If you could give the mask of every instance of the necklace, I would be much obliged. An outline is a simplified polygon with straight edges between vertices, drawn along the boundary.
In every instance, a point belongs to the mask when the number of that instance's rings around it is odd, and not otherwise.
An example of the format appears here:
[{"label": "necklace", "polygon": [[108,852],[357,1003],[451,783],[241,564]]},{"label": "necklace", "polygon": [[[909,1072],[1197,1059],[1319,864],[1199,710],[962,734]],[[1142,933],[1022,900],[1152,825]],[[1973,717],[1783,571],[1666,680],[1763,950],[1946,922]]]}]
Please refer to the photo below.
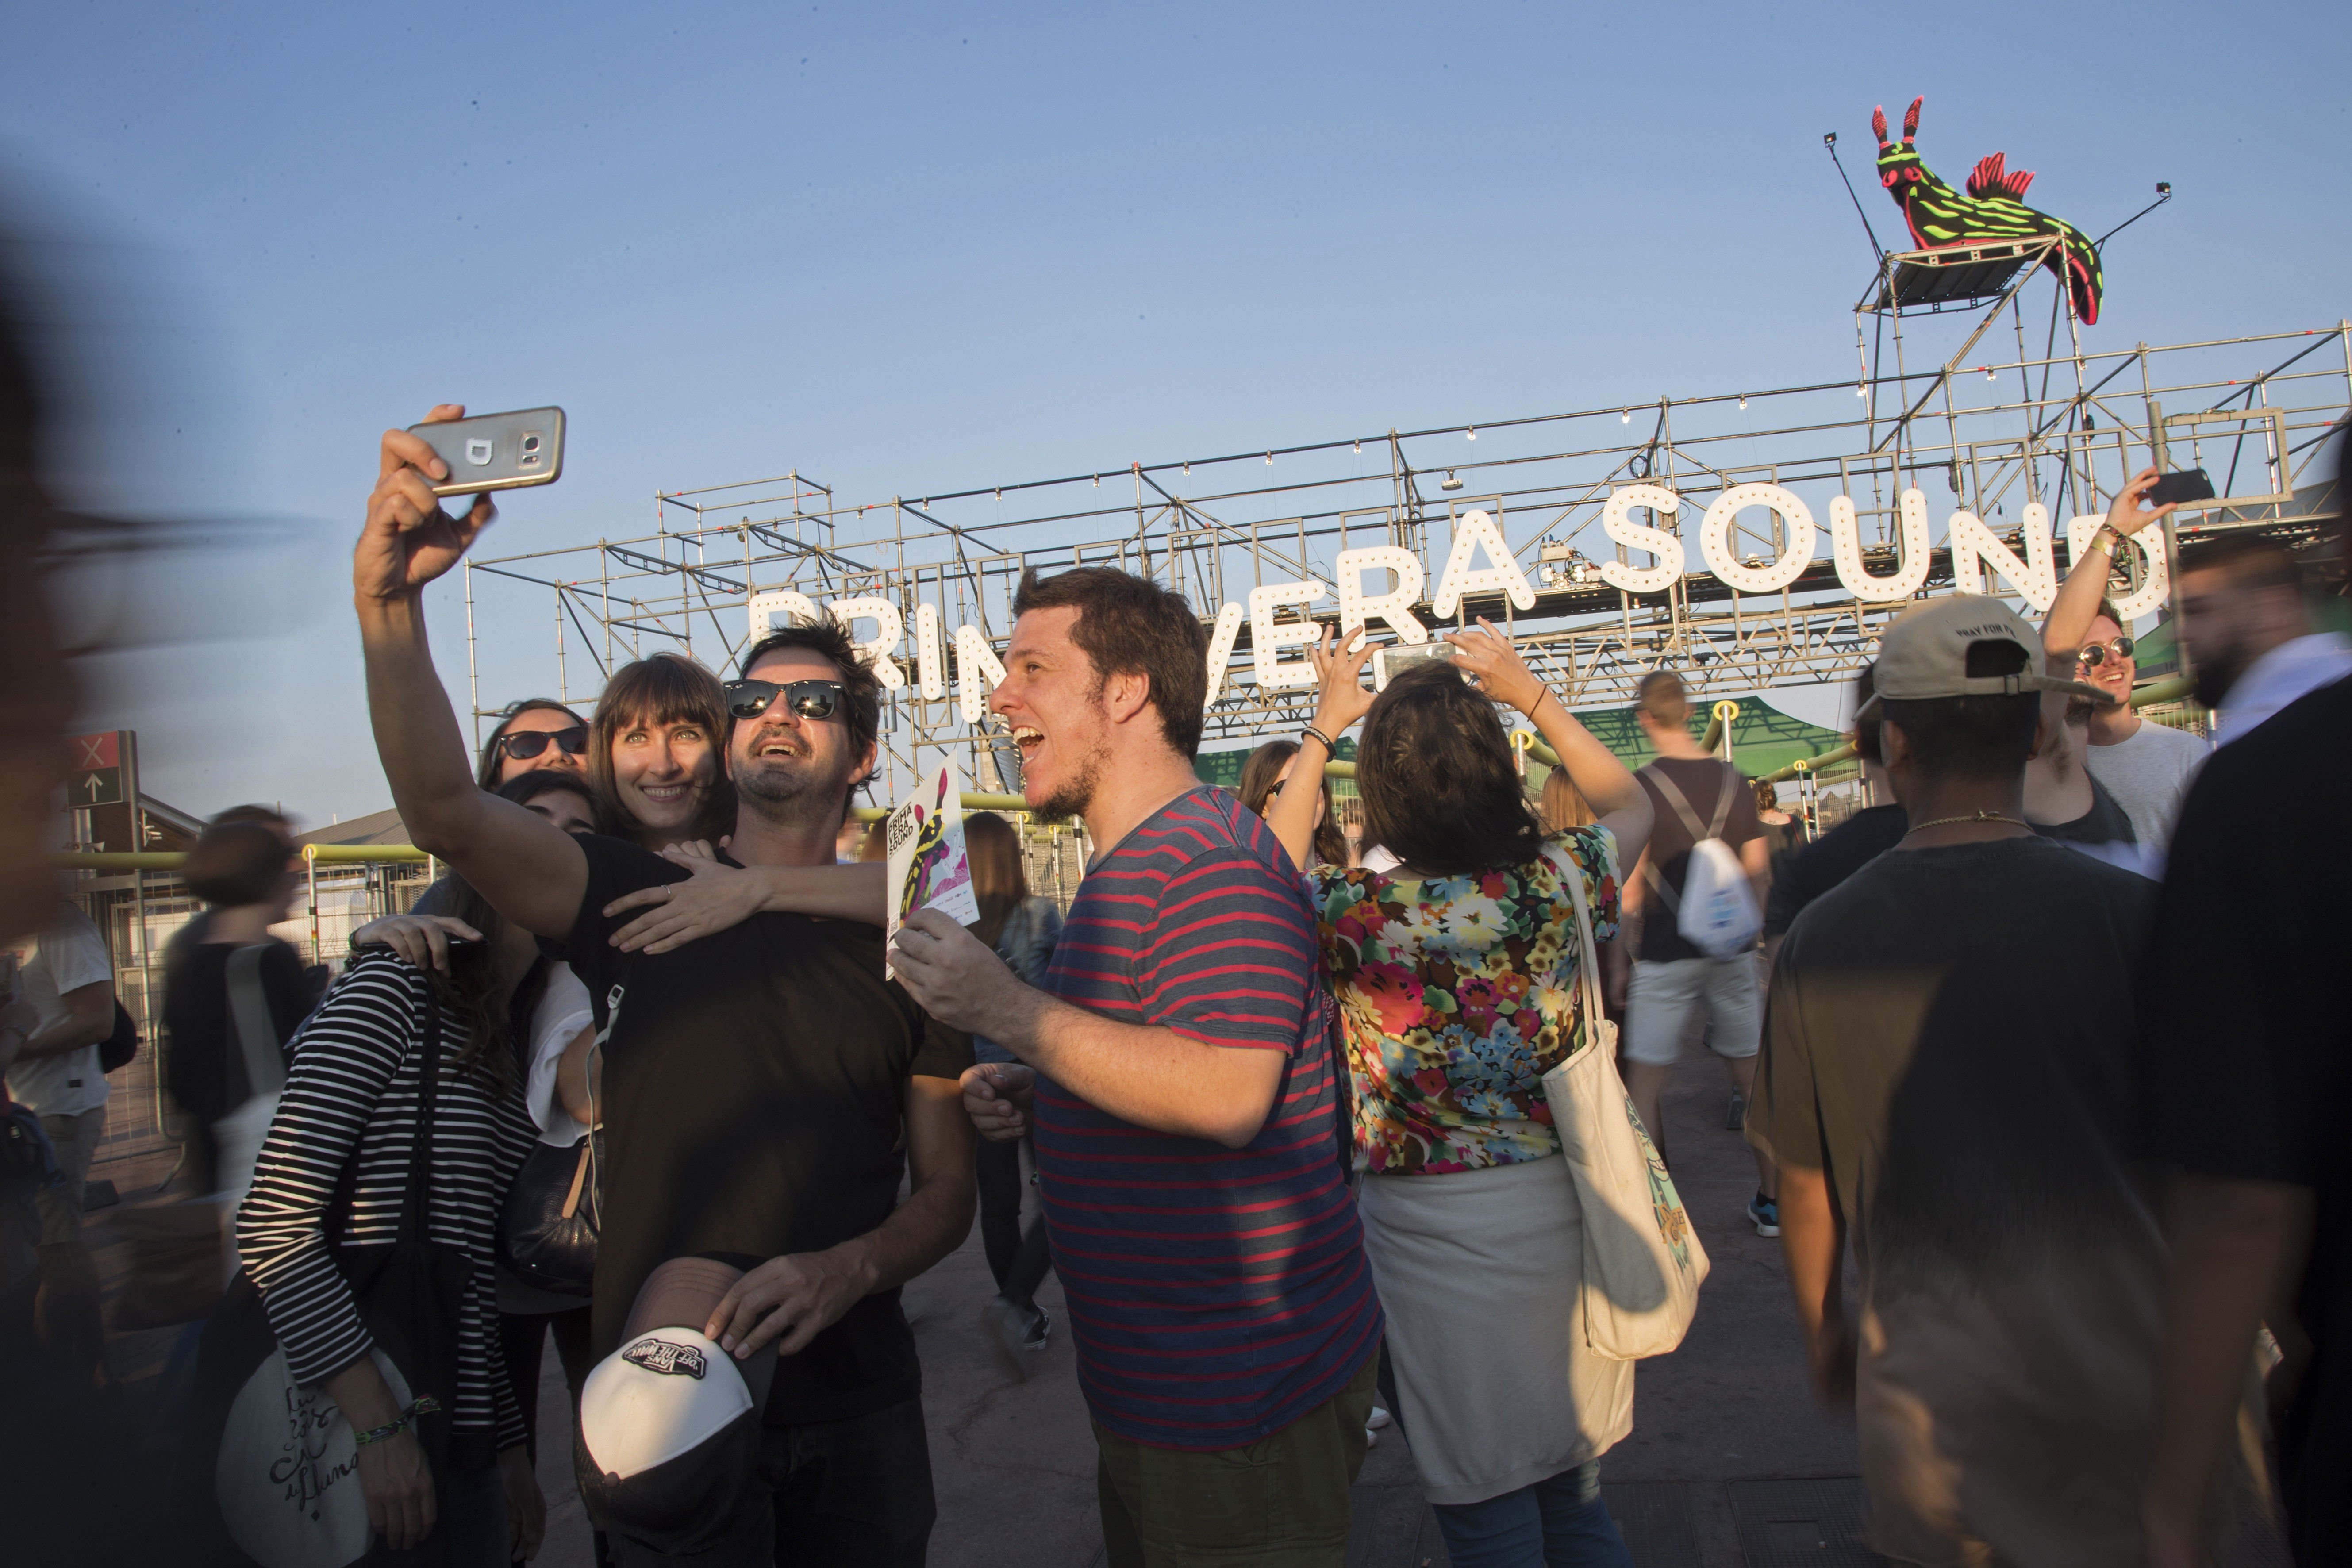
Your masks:
[{"label": "necklace", "polygon": [[1945,826],[1972,823],[1995,822],[2014,826],[2032,831],[2032,825],[2016,817],[1991,811],[1979,811],[1970,815],[1935,819],[1912,826],[1905,836],[1906,839],[1930,828]]}]

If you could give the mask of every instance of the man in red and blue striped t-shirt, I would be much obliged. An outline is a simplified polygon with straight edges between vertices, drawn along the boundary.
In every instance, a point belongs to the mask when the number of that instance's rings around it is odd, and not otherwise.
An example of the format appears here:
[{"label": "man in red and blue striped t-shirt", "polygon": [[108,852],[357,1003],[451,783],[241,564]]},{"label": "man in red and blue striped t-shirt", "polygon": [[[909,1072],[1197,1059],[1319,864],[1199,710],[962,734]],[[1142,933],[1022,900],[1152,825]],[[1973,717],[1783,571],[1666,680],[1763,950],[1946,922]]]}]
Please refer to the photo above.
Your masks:
[{"label": "man in red and blue striped t-shirt", "polygon": [[1081,815],[1098,850],[1070,913],[1044,992],[1022,984],[980,941],[933,910],[917,914],[899,936],[899,975],[936,1018],[1005,1044],[1026,1066],[983,1065],[965,1076],[967,1106],[989,1137],[1034,1132],[1047,1221],[1100,1450],[1098,1487],[1112,1565],[1227,1561],[1244,1548],[1265,1563],[1343,1563],[1350,1485],[1363,1456],[1381,1321],[1344,1170],[1334,1152],[1335,1085],[1313,923],[1295,868],[1260,819],[1192,773],[1205,694],[1205,634],[1182,597],[1128,574],[1091,567],[1021,584],[1005,679],[991,698],[1023,751],[1026,797],[1041,813]]}]

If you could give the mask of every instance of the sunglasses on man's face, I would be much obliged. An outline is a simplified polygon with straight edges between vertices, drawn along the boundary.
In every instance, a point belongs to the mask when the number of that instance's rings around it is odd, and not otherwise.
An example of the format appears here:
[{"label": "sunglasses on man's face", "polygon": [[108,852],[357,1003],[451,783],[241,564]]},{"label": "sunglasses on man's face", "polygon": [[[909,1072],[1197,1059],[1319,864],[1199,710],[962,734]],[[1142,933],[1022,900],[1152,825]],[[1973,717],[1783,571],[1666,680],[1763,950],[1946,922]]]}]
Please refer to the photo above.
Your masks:
[{"label": "sunglasses on man's face", "polygon": [[2111,656],[2117,660],[2128,659],[2133,657],[2136,646],[2133,638],[2127,636],[2120,636],[2105,644],[2093,643],[2084,647],[2078,655],[2078,662],[2087,668],[2095,668],[2106,662]]},{"label": "sunglasses on man's face", "polygon": [[505,756],[518,760],[528,760],[541,756],[551,742],[563,754],[575,757],[583,755],[589,744],[589,731],[581,726],[554,731],[528,731],[509,733],[499,738],[499,749]]},{"label": "sunglasses on man's face", "polygon": [[784,699],[787,710],[802,718],[814,721],[832,718],[843,705],[845,688],[836,680],[803,679],[781,684],[748,679],[726,682],[724,689],[730,714],[740,721],[756,718],[764,713],[780,694]]}]

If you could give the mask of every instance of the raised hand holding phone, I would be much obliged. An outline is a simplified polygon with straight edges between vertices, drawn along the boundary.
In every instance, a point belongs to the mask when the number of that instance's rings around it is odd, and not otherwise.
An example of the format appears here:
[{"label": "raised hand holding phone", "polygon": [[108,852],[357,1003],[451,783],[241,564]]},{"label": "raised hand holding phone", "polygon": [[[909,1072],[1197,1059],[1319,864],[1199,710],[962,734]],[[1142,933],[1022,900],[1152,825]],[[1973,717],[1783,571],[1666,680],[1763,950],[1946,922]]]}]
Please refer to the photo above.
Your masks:
[{"label": "raised hand holding phone", "polygon": [[[385,430],[380,445],[380,479],[370,497],[363,531],[354,553],[354,591],[360,599],[389,602],[407,598],[451,569],[497,513],[488,494],[478,495],[463,519],[454,518],[441,509],[434,486],[448,479],[449,468],[427,442],[405,430]],[[441,404],[429,412],[424,423],[443,423],[463,418],[464,405]]]},{"label": "raised hand holding phone", "polygon": [[1517,652],[1509,637],[1481,616],[1476,629],[1446,634],[1445,639],[1455,647],[1454,663],[1491,698],[1531,717],[1547,690]]}]

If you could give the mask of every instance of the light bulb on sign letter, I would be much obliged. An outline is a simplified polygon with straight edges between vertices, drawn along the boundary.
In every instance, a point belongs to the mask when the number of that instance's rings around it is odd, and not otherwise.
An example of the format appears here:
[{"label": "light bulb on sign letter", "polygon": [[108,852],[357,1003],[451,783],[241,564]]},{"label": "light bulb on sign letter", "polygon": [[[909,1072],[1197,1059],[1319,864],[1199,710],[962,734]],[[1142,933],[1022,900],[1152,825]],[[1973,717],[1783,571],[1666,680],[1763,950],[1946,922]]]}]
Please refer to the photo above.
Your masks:
[{"label": "light bulb on sign letter", "polygon": [[1670,587],[1683,574],[1685,560],[1681,541],[1661,529],[1633,523],[1629,513],[1636,507],[1647,508],[1661,515],[1672,515],[1679,510],[1679,496],[1666,488],[1643,482],[1613,488],[1602,510],[1602,526],[1609,538],[1628,549],[1647,552],[1657,558],[1652,565],[1643,567],[1619,561],[1604,561],[1599,564],[1600,576],[1608,584],[1628,593],[1659,593]]},{"label": "light bulb on sign letter", "polygon": [[[1432,602],[1433,614],[1440,619],[1454,616],[1463,594],[1505,593],[1513,605],[1523,611],[1534,608],[1535,593],[1493,520],[1484,510],[1475,510],[1456,521],[1451,551]],[[1470,563],[1482,548],[1493,564],[1475,568]]]},{"label": "light bulb on sign letter", "polygon": [[[1811,562],[1816,538],[1816,525],[1806,503],[1785,488],[1773,484],[1746,483],[1730,487],[1708,507],[1702,524],[1702,553],[1709,567],[1719,579],[1740,592],[1755,594],[1777,592],[1796,580]],[[1785,542],[1780,558],[1769,567],[1751,567],[1740,562],[1729,547],[1729,532],[1741,509],[1763,505],[1778,513],[1785,525]]]},{"label": "light bulb on sign letter", "polygon": [[1904,490],[1899,500],[1901,567],[1891,578],[1870,576],[1863,556],[1856,510],[1850,497],[1843,493],[1832,499],[1830,508],[1833,565],[1840,582],[1857,600],[1868,603],[1893,603],[1910,598],[1925,583],[1931,561],[1931,542],[1925,495],[1916,488]]},{"label": "light bulb on sign letter", "polygon": [[1322,598],[1326,591],[1322,584],[1307,581],[1284,581],[1252,588],[1249,597],[1249,617],[1253,632],[1255,677],[1259,688],[1270,689],[1312,687],[1318,682],[1311,662],[1303,658],[1282,663],[1277,655],[1286,647],[1302,647],[1315,642],[1322,630],[1317,623],[1304,618],[1277,623],[1274,614],[1280,605],[1310,605]]},{"label": "light bulb on sign letter", "polygon": [[[1342,639],[1364,626],[1375,615],[1387,621],[1405,645],[1426,642],[1428,634],[1410,607],[1419,599],[1424,581],[1423,567],[1412,552],[1397,545],[1381,545],[1339,552],[1335,560]],[[1385,592],[1366,595],[1361,584],[1364,572],[1383,570],[1394,575],[1395,584]]]}]

